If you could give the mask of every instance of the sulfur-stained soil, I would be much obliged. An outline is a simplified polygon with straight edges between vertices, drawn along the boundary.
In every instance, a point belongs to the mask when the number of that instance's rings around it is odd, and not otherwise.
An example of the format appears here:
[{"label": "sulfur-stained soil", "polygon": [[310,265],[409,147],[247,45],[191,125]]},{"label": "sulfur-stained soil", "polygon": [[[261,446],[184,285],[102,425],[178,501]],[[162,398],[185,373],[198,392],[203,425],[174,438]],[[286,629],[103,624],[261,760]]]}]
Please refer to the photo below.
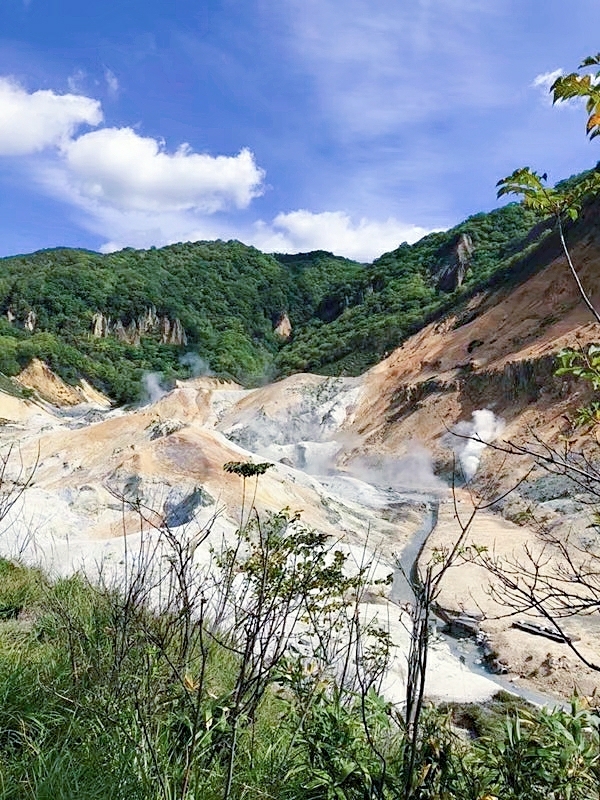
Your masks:
[{"label": "sulfur-stained soil", "polygon": [[[509,492],[492,510],[478,512],[469,535],[473,542],[506,557],[539,546],[535,522],[541,521],[559,537],[587,535],[593,500],[560,478],[550,479],[540,468],[531,473],[532,457],[506,455],[504,442],[585,450],[592,460],[600,456],[597,432],[573,428],[572,412],[591,398],[586,383],[555,375],[557,354],[564,346],[578,347],[600,340],[600,326],[591,321],[553,238],[500,287],[475,295],[450,316],[432,322],[358,379],[299,374],[251,391],[211,376],[182,382],[156,402],[123,412],[86,384],[69,387],[40,362],[33,362],[17,379],[35,392],[31,400],[0,393],[0,442],[20,447],[13,473],[35,468],[34,484],[1,540],[31,549],[33,542],[57,570],[109,551],[118,559],[117,541],[170,519],[198,518],[213,525],[217,538],[232,532],[253,503],[261,515],[288,509],[354,553],[376,552],[383,570],[393,569],[395,557],[425,524],[428,495],[443,495],[439,521],[423,558],[454,540],[457,530],[449,487],[456,448],[453,426],[470,421],[474,411],[489,410],[505,424],[494,444],[484,450],[472,484],[475,499]],[[449,571],[440,599],[450,608],[481,608],[485,615],[483,625],[498,659],[509,667],[509,678],[558,696],[567,696],[575,687],[588,696],[598,684],[597,674],[585,669],[566,645],[512,629],[506,611],[489,597],[489,574],[472,563]],[[600,306],[600,235],[593,219],[585,218],[572,243],[572,257],[594,302]],[[568,621],[583,653],[598,660],[599,627],[592,617]],[[226,461],[267,461],[273,465],[256,484],[223,471]],[[444,669],[457,669],[449,654],[439,661],[438,689]],[[457,507],[468,516],[470,497],[459,490]],[[130,504],[133,498],[147,509],[144,523]],[[456,679],[467,693],[469,672]],[[398,613],[382,601],[388,615]]]}]

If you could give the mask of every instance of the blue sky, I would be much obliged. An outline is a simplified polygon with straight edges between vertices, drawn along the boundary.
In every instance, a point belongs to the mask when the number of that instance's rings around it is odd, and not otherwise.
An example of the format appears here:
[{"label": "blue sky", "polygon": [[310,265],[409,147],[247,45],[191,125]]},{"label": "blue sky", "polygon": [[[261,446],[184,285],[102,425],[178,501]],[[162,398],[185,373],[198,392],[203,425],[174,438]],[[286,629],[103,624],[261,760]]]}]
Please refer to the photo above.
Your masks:
[{"label": "blue sky", "polygon": [[0,19],[0,256],[63,244],[106,251],[126,246],[145,247],[195,239],[236,238],[267,251],[301,251],[322,248],[365,261],[431,230],[451,226],[472,213],[495,207],[495,182],[519,166],[530,165],[557,180],[593,165],[600,157],[597,144],[584,138],[584,110],[576,105],[552,108],[547,92],[548,74],[573,70],[584,56],[600,51],[600,4],[595,0],[401,0],[122,0],[118,3],[72,0],[1,0]]}]

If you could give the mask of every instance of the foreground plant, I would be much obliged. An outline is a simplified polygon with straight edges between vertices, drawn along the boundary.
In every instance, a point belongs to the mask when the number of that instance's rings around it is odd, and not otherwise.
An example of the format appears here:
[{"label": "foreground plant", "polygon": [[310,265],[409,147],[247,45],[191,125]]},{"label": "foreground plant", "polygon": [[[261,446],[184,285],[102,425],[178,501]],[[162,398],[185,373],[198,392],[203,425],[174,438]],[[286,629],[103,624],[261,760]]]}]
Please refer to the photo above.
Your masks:
[{"label": "foreground plant", "polygon": [[[597,322],[600,322],[600,316],[579,278],[566,243],[564,225],[565,220],[575,221],[581,213],[583,205],[600,191],[600,172],[596,169],[577,180],[568,182],[562,187],[548,187],[546,173],[541,175],[527,166],[516,170],[509,176],[498,181],[498,197],[510,194],[516,194],[522,197],[524,205],[545,217],[550,217],[554,219],[563,251],[570,271],[576,283],[579,294]],[[600,134],[600,68],[600,54],[584,59],[577,71],[557,78],[550,89],[554,103],[580,98],[585,100],[587,116],[586,132],[592,140]]]}]

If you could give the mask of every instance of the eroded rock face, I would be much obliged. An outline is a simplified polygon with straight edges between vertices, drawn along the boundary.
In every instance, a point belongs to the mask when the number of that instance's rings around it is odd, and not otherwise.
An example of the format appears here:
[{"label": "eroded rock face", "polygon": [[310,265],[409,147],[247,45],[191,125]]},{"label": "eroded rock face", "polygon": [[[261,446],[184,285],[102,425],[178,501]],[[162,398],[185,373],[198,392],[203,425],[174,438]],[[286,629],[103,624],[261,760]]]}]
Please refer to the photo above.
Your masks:
[{"label": "eroded rock face", "polygon": [[182,346],[187,345],[187,335],[179,319],[172,321],[165,315],[160,317],[153,306],[148,306],[144,314],[132,320],[126,326],[120,318],[113,324],[110,318],[100,312],[96,312],[92,318],[91,329],[92,335],[96,338],[105,338],[112,334],[120,340],[133,345],[138,345],[142,337],[148,335],[159,334],[161,343]]},{"label": "eroded rock face", "polygon": [[292,331],[292,326],[288,316],[287,312],[284,312],[279,319],[277,324],[274,329],[274,333],[282,338],[286,340],[290,338]]},{"label": "eroded rock face", "polygon": [[464,281],[467,272],[469,268],[474,249],[473,243],[471,237],[465,233],[462,232],[453,246],[446,263],[437,276],[437,285],[440,290],[450,292],[461,286]]},{"label": "eroded rock face", "polygon": [[79,384],[74,386],[66,383],[57,375],[41,360],[34,358],[25,369],[23,369],[15,379],[20,385],[32,390],[40,397],[58,407],[65,407],[78,405],[82,403],[91,403],[97,406],[108,408],[111,404],[110,400],[92,387],[88,382],[82,380]]},{"label": "eroded rock face", "polygon": [[32,308],[25,314],[17,314],[13,308],[9,307],[4,314],[9,323],[21,326],[25,329],[33,333],[37,324],[37,314]]},{"label": "eroded rock face", "polygon": [[30,310],[24,322],[24,328],[32,333],[35,329],[37,321],[37,316],[34,310]]},{"label": "eroded rock face", "polygon": [[151,422],[147,429],[149,432],[151,441],[152,440],[165,437],[180,430],[184,427],[184,423],[179,420],[171,419],[162,420],[158,419]]},{"label": "eroded rock face", "polygon": [[96,312],[92,318],[92,335],[96,338],[103,338],[107,336],[110,329],[110,318],[105,317],[105,315],[100,312]]},{"label": "eroded rock face", "polygon": [[171,331],[165,343],[180,345],[178,346],[186,346],[188,342],[187,336],[183,327],[179,319],[176,318],[171,327]]},{"label": "eroded rock face", "polygon": [[194,518],[197,509],[212,505],[216,502],[207,491],[202,487],[197,487],[188,493],[179,487],[174,487],[169,493],[163,507],[163,516],[166,524],[170,527],[175,527],[190,524]]}]

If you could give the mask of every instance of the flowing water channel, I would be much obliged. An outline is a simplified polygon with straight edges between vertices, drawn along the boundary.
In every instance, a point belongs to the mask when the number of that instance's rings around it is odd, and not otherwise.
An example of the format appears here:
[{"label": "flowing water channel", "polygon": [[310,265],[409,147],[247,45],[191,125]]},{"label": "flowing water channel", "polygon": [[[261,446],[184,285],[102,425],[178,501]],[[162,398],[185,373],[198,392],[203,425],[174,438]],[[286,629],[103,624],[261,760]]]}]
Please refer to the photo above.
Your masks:
[{"label": "flowing water channel", "polygon": [[[316,479],[323,489],[323,503],[329,498],[337,498],[344,504],[359,508],[358,529],[368,528],[369,518],[393,518],[398,509],[408,506],[423,513],[423,522],[398,555],[389,599],[399,607],[415,601],[413,586],[418,577],[418,559],[437,522],[440,499],[431,492],[384,487],[371,474],[364,481],[338,471],[324,475],[312,474],[311,480]],[[460,669],[485,678],[505,690],[537,705],[555,706],[558,702],[551,697],[519,686],[503,676],[494,674],[485,667],[480,648],[473,638],[456,639],[443,633],[436,633],[446,644]],[[319,447],[331,447],[331,442],[295,442],[297,432],[284,424],[276,425],[272,423],[268,431],[271,443],[274,427],[285,435],[276,453],[270,452],[271,446],[263,455],[276,461],[281,458],[280,450],[286,450],[285,456],[294,456],[297,469],[310,474],[305,462],[320,452]],[[70,427],[79,428],[107,417],[124,414],[122,410],[104,411],[83,407],[79,409],[70,409],[59,416],[66,418]],[[57,549],[57,559],[62,562],[79,561],[68,541],[65,548]],[[113,560],[117,560],[117,542],[98,543],[96,550],[90,550],[93,556],[101,560],[105,553],[100,544],[111,545],[115,551]],[[441,619],[433,617],[432,623],[439,632],[445,626]],[[80,549],[90,549],[93,543],[83,542]],[[313,457],[311,461],[320,464],[320,460]],[[228,430],[226,436],[236,439]],[[332,459],[331,454],[327,451],[327,458]]]},{"label": "flowing water channel", "polygon": [[[397,567],[394,572],[390,601],[398,605],[413,604],[415,600],[414,587],[419,579],[419,558],[426,543],[437,523],[440,499],[432,495],[422,495],[414,493],[404,494],[388,490],[392,502],[418,501],[427,504],[424,522],[397,558]],[[442,633],[446,622],[433,613],[431,621],[435,627],[437,634],[447,643],[452,653],[468,669],[475,674],[484,676],[498,685],[499,690],[504,690],[521,698],[537,706],[566,706],[551,696],[517,685],[504,676],[494,673],[485,666],[481,647],[473,637],[464,637],[458,638]]]}]

